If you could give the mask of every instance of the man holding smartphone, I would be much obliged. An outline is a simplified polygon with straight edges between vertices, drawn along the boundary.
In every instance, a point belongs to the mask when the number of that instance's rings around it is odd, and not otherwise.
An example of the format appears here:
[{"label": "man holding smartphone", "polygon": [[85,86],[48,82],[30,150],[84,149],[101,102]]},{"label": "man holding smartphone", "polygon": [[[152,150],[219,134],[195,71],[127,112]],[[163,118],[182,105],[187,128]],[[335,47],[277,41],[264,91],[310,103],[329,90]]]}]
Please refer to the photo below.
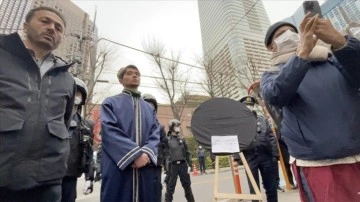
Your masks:
[{"label": "man holding smartphone", "polygon": [[[290,155],[295,158],[292,163],[296,179],[299,186],[301,201],[327,202],[332,201],[359,201],[360,183],[360,99],[359,91],[360,85],[360,41],[350,36],[344,36],[334,28],[329,20],[321,19],[318,15],[312,16],[308,13],[300,25],[300,34],[297,34],[297,29],[291,24],[284,22],[279,22],[269,27],[265,40],[265,44],[268,50],[272,52],[271,59],[274,68],[264,73],[261,79],[261,92],[266,103],[282,109],[281,132],[288,147]],[[331,50],[317,45],[318,39],[331,46]]]}]

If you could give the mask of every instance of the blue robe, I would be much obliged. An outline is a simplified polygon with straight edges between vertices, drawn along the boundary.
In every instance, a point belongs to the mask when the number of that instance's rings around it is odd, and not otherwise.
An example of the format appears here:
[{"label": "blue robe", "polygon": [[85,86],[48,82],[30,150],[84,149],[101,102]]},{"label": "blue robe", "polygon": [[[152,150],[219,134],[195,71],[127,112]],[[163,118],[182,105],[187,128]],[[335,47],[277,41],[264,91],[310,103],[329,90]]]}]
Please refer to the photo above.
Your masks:
[{"label": "blue robe", "polygon": [[[102,175],[101,196],[101,202],[155,202],[161,200],[156,198],[156,174],[157,154],[157,147],[160,137],[160,126],[157,120],[155,109],[145,102],[138,94],[125,90],[118,95],[106,98],[102,104],[100,117],[101,121],[102,139],[102,148],[103,150],[101,162]],[[139,169],[133,169],[131,166],[136,158],[143,153],[148,154],[151,164]]]}]

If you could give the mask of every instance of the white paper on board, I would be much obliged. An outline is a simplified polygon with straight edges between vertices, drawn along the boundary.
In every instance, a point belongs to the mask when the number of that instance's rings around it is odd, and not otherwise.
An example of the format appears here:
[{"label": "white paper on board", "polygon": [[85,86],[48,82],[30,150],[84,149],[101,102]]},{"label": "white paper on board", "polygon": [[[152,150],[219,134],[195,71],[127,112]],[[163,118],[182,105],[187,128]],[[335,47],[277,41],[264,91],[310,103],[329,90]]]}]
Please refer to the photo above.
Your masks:
[{"label": "white paper on board", "polygon": [[238,140],[238,136],[236,135],[231,135],[227,136],[211,136],[212,153],[239,153],[240,151]]}]

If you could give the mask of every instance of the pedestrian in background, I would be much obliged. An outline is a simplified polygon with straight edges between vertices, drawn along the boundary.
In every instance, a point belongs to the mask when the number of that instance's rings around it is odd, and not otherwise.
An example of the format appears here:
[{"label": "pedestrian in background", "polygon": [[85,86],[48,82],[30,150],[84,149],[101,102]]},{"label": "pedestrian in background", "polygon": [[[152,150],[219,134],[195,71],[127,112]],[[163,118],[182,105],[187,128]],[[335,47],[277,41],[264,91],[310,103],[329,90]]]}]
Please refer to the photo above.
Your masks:
[{"label": "pedestrian in background", "polygon": [[65,19],[57,10],[47,7],[39,7],[30,10],[26,15],[23,30],[26,38],[23,42],[18,33],[7,35],[0,35],[0,148],[0,200],[20,202],[27,201],[46,201],[57,202],[61,200],[61,183],[66,171],[66,163],[70,150],[68,129],[74,104],[75,84],[73,77],[68,71],[71,65],[54,55],[53,51],[58,48],[64,37],[66,24]]},{"label": "pedestrian in background", "polygon": [[160,126],[157,120],[155,109],[142,99],[138,88],[140,84],[140,73],[137,67],[132,64],[120,69],[117,76],[124,89],[120,94],[106,98],[102,104],[100,116],[101,122],[102,147],[101,165],[102,171],[101,202],[127,202],[138,201],[149,202],[160,201],[157,194],[156,189],[157,184],[155,179],[157,175],[157,157],[160,134]]},{"label": "pedestrian in background", "polygon": [[[261,90],[264,100],[268,103],[282,110],[281,133],[289,150],[290,155],[295,158],[292,162],[293,169],[300,192],[301,201],[329,202],[334,201],[358,201],[360,188],[360,98],[359,94],[360,82],[360,41],[350,36],[345,36],[335,29],[330,21],[308,13],[301,22],[299,35],[295,26],[286,22],[278,22],[269,27],[265,39],[265,47],[272,52],[271,61],[274,67],[262,75],[261,82]],[[330,46],[330,48],[317,45],[318,39]]]},{"label": "pedestrian in background", "polygon": [[201,145],[199,145],[197,154],[199,163],[200,170],[201,174],[207,174],[206,171],[206,167],[205,163],[206,157],[206,153],[204,149]]}]

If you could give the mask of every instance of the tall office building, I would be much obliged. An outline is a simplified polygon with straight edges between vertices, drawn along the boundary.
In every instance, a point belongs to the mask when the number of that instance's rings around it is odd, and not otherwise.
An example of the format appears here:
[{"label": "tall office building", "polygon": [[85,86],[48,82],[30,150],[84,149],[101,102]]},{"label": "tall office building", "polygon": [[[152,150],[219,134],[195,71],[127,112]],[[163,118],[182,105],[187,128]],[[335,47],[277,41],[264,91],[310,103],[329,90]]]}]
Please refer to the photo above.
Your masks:
[{"label": "tall office building", "polygon": [[262,1],[258,0],[228,0],[206,1],[198,0],[198,5],[200,21],[202,39],[204,58],[211,60],[212,68],[212,76],[215,81],[214,86],[215,96],[225,97],[229,97],[237,100],[245,94],[245,89],[255,80],[259,79],[262,73],[265,69],[270,67],[269,60],[269,55],[264,45],[264,37],[269,26],[270,22],[264,8]]},{"label": "tall office building", "polygon": [[328,1],[323,4],[322,7],[323,14],[324,18],[329,19],[333,24],[336,29],[341,30],[345,30],[350,23],[355,22],[360,22],[360,1],[358,0],[331,0],[333,1]]},{"label": "tall office building", "polygon": [[32,2],[27,0],[19,0],[15,1],[7,0],[3,0],[0,5],[0,34],[6,34],[18,31],[22,29],[22,25],[25,20],[25,16],[27,12],[31,9]]},{"label": "tall office building", "polygon": [[[341,30],[345,30],[349,24],[354,23],[360,23],[360,0],[329,0],[324,2],[321,6],[321,10],[322,12],[323,18],[330,20],[336,29]],[[292,23],[299,27],[301,22],[304,17],[304,11],[302,6],[300,6],[293,15],[289,17],[284,20]],[[355,29],[356,32],[359,29]]]},{"label": "tall office building", "polygon": [[89,15],[72,2],[69,0],[2,0],[0,7],[0,34],[6,34],[18,31],[22,36],[22,26],[25,21],[25,17],[29,10],[41,6],[45,6],[54,8],[64,15],[67,23],[66,30],[66,36],[63,42],[55,52],[55,54],[67,61],[77,61],[78,65],[73,65],[73,69],[71,71],[75,74],[80,74],[79,76],[86,80],[90,80],[92,71],[90,67],[90,55],[95,55],[90,53],[90,49],[93,42],[97,40],[97,31],[93,23],[89,18]]}]

